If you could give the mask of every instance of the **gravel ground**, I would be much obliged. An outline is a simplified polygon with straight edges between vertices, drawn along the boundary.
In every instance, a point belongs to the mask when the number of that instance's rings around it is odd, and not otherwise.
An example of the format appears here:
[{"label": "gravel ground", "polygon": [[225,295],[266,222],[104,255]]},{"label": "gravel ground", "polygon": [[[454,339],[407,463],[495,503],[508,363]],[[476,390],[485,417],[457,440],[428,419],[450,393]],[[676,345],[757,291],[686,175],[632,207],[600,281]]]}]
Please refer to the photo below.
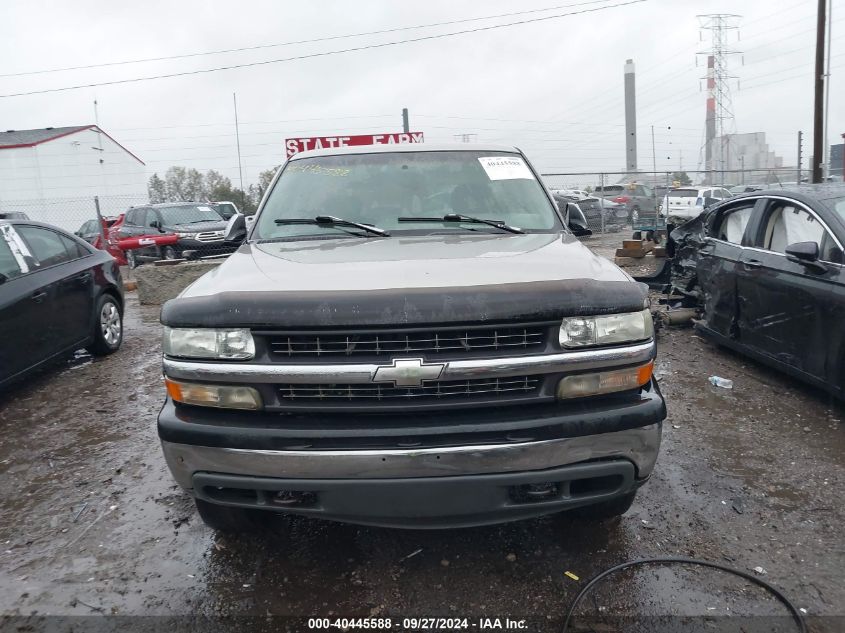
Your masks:
[{"label": "gravel ground", "polygon": [[[752,572],[757,567],[807,615],[811,631],[845,631],[845,541],[842,530],[845,445],[841,406],[823,394],[702,339],[686,327],[659,332],[657,374],[669,407],[661,455],[654,475],[624,518],[596,526],[553,517],[485,528],[433,532],[378,529],[293,518],[271,521],[263,534],[238,537],[218,537],[197,518],[190,499],[172,483],[158,446],[154,420],[163,398],[157,308],[139,306],[132,293],[128,297],[125,344],[119,353],[97,361],[82,355],[0,395],[0,615],[0,630],[35,630],[50,622],[98,623],[103,619],[38,620],[39,616],[174,616],[183,628],[196,621],[183,616],[254,616],[265,622],[305,628],[305,621],[264,619],[270,616],[363,617],[440,616],[469,619],[469,628],[483,628],[483,617],[527,618],[526,630],[560,630],[561,617],[586,580],[616,563],[651,556],[694,556]],[[689,630],[728,630],[726,615],[756,616],[741,630],[797,630],[786,616],[783,608],[755,586],[713,570],[655,565],[610,577],[578,611],[600,621],[609,616],[691,616]],[[619,234],[587,241],[598,253],[611,256]],[[714,374],[733,379],[733,390],[714,388],[706,379]],[[160,629],[161,619],[135,618],[123,621],[122,630],[153,623]],[[221,619],[212,630],[247,620]],[[656,620],[640,620],[643,630],[655,630]]]}]

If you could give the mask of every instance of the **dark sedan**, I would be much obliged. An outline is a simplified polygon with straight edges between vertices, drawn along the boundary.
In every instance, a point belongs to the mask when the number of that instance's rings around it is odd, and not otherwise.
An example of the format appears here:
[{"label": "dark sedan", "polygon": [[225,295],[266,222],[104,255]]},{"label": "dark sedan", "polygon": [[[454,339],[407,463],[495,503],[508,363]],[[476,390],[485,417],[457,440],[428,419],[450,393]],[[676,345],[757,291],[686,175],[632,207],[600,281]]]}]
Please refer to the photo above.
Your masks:
[{"label": "dark sedan", "polygon": [[759,191],[733,197],[712,207],[671,233],[675,252],[670,279],[674,289],[703,303],[704,320],[699,329],[716,340],[841,397],[845,396],[845,255],[845,186],[841,184],[819,184]]},{"label": "dark sedan", "polygon": [[49,362],[84,347],[96,355],[111,354],[119,349],[123,337],[122,318],[124,301],[119,266],[107,252],[96,249],[77,237],[50,225],[22,220],[0,220],[0,388]]},{"label": "dark sedan", "polygon": [[187,202],[189,203],[166,203],[132,208],[127,213],[118,234],[121,239],[160,234],[174,234],[178,236],[178,242],[162,246],[153,245],[127,251],[127,259],[131,267],[145,260],[193,258],[234,253],[240,243],[226,242],[224,238],[227,222],[208,204]]}]

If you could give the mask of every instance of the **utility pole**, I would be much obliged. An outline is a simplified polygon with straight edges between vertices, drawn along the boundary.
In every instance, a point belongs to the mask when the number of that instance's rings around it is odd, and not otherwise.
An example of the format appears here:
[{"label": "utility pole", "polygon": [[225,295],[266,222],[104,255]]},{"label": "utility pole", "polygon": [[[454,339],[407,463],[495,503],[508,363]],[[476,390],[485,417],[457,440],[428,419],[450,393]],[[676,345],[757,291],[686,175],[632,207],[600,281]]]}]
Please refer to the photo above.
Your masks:
[{"label": "utility pole", "polygon": [[[735,132],[735,122],[729,81],[737,78],[728,72],[728,61],[730,56],[742,53],[729,47],[729,33],[736,30],[738,39],[738,22],[741,16],[734,14],[707,14],[698,16],[700,31],[710,31],[711,46],[710,50],[697,52],[697,55],[707,55],[707,94],[705,128],[705,158],[706,184],[715,184],[716,174],[716,160],[719,160],[723,181],[725,166],[725,135]],[[714,143],[719,142],[718,157],[714,151]]]},{"label": "utility pole", "polygon": [[801,182],[802,160],[802,131],[798,131],[798,139],[797,162],[797,183],[800,184]]},{"label": "utility pole", "polygon": [[826,182],[830,174],[830,146],[828,134],[829,102],[830,96],[831,56],[832,37],[831,32],[832,26],[832,0],[828,0],[827,13],[827,52],[825,82],[824,114],[823,137],[824,152],[823,169],[823,178]]},{"label": "utility pole", "polygon": [[403,130],[406,134],[410,132],[409,119],[409,113],[407,108],[403,108],[402,112],[403,124]]},{"label": "utility pole", "polygon": [[824,153],[824,141],[823,137],[824,123],[824,94],[825,78],[824,74],[826,11],[827,0],[818,0],[816,46],[814,88],[814,114],[813,143],[813,160],[811,182],[816,183],[822,182],[822,165]]},{"label": "utility pole", "polygon": [[239,136],[239,129],[237,109],[236,93],[233,92],[234,115],[238,160],[239,175],[241,194],[241,212],[244,212],[245,200],[245,194],[243,182],[241,155]]}]

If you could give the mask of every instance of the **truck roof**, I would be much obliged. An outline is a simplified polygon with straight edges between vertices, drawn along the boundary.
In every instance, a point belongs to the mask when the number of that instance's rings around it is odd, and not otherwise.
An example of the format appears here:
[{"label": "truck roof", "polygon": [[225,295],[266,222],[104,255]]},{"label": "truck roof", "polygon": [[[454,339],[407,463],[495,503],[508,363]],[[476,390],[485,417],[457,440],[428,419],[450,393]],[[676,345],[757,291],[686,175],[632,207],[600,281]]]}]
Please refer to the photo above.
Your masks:
[{"label": "truck roof", "polygon": [[327,148],[316,150],[309,150],[297,153],[290,157],[290,161],[314,157],[353,154],[361,154],[407,152],[459,151],[506,152],[519,153],[518,149],[512,146],[490,144],[468,143],[450,143],[440,144],[418,143],[404,143],[400,144],[383,144]]}]

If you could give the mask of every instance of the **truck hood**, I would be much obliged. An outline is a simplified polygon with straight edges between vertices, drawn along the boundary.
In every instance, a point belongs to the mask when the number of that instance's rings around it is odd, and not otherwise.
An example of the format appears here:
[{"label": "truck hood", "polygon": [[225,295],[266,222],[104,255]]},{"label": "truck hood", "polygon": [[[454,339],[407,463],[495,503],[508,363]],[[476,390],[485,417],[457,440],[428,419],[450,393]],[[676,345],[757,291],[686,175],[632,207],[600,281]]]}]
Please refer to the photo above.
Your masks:
[{"label": "truck hood", "polygon": [[456,234],[375,238],[358,238],[245,244],[217,268],[204,275],[162,308],[162,321],[169,325],[221,325],[220,318],[232,325],[285,325],[394,324],[412,322],[537,318],[542,314],[617,312],[644,308],[645,290],[610,261],[597,256],[569,234],[481,235]]}]

